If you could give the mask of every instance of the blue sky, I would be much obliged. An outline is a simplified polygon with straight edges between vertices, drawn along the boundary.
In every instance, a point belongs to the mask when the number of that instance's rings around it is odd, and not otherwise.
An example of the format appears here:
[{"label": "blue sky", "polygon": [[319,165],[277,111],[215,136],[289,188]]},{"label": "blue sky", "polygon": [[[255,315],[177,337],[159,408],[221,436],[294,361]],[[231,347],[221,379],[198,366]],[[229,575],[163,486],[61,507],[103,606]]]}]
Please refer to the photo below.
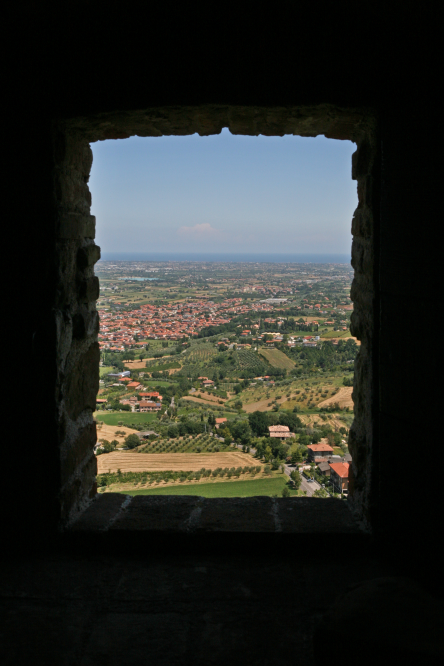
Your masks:
[{"label": "blue sky", "polygon": [[357,147],[349,141],[340,141],[323,138],[235,136],[225,128],[221,134],[208,137],[191,136],[158,137],[109,140],[92,144],[93,164],[89,186],[92,193],[92,212],[97,218],[97,243],[104,252],[162,252],[343,253],[350,253],[352,214],[357,205],[356,182],[351,180],[351,155]]}]

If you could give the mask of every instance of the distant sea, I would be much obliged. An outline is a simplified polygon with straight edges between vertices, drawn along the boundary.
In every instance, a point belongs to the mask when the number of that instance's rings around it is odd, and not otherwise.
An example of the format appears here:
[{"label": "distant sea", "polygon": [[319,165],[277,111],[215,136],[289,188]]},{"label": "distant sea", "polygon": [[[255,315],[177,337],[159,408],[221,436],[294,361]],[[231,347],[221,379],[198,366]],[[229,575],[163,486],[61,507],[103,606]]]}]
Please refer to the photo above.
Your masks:
[{"label": "distant sea", "polygon": [[304,264],[308,263],[321,264],[346,264],[350,265],[351,258],[350,254],[271,254],[265,253],[261,254],[241,253],[169,253],[165,252],[161,253],[140,253],[104,252],[101,258],[104,261],[146,262],[221,262],[264,263],[295,263]]}]

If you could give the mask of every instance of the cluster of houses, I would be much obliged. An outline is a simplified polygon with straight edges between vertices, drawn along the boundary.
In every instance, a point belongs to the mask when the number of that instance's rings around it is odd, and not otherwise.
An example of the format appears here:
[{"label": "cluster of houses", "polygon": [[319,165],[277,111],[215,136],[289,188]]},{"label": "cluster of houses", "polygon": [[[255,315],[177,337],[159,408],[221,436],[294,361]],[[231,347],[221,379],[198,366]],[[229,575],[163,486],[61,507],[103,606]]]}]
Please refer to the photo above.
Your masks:
[{"label": "cluster of houses", "polygon": [[[123,405],[127,404],[131,406],[133,412],[135,409],[141,412],[155,412],[160,410],[162,406],[162,395],[156,391],[146,391],[144,386],[140,382],[131,380],[129,371],[114,373],[109,373],[109,377],[117,379],[119,384],[125,385],[128,392],[138,392],[138,396],[132,394],[126,398],[122,398],[118,401]],[[97,407],[102,409],[106,408],[107,399],[96,398],[96,403]]]},{"label": "cluster of houses", "polygon": [[349,466],[352,459],[349,453],[343,456],[333,455],[333,448],[326,443],[320,443],[316,444],[312,444],[307,447],[309,452],[309,461],[314,462],[322,474],[330,478],[337,492],[344,494],[348,494]]},{"label": "cluster of houses", "polygon": [[261,303],[243,304],[243,298],[231,298],[218,303],[204,299],[192,302],[186,301],[163,306],[156,306],[148,304],[141,305],[129,313],[114,313],[99,309],[100,323],[99,344],[101,348],[111,351],[121,351],[125,349],[143,347],[144,343],[139,340],[152,339],[177,340],[197,336],[200,330],[211,325],[219,325],[229,323],[233,317],[250,312],[268,312],[272,310],[272,305]]},{"label": "cluster of houses", "polygon": [[[348,489],[349,467],[352,459],[350,455],[340,456],[333,455],[333,448],[326,443],[319,443],[308,445],[308,453],[309,461],[315,463],[322,474],[330,478],[336,491],[343,494],[348,494]],[[279,439],[283,441],[294,436],[290,431],[289,426],[275,425],[268,428],[270,438]]]}]

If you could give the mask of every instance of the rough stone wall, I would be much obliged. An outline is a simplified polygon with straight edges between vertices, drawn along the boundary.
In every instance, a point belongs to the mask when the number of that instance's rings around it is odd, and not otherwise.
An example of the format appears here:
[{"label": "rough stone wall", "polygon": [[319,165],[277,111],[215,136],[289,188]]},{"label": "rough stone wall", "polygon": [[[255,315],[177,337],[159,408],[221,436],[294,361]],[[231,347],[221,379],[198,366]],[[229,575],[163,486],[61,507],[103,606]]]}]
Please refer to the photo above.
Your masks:
[{"label": "rough stone wall", "polygon": [[56,401],[58,409],[58,435],[60,446],[60,517],[62,525],[80,512],[95,493],[96,460],[92,450],[96,440],[96,428],[92,417],[99,385],[99,346],[97,340],[99,321],[95,305],[99,292],[98,278],[94,276],[94,264],[100,257],[100,249],[94,244],[95,230],[95,218],[90,215],[91,196],[87,185],[92,161],[92,151],[87,141],[80,136],[54,130],[54,184],[56,237],[54,267],[57,285],[53,313],[57,334],[57,356]]},{"label": "rough stone wall", "polygon": [[91,197],[87,184],[93,157],[89,143],[99,140],[127,138],[134,135],[143,136],[184,135],[196,133],[202,136],[220,133],[225,126],[234,134],[280,136],[287,134],[312,137],[323,134],[328,138],[355,141],[359,147],[353,158],[352,175],[358,182],[359,204],[353,219],[352,264],[356,272],[351,294],[355,305],[351,332],[363,343],[356,363],[354,392],[355,418],[351,434],[351,450],[354,458],[352,490],[356,515],[367,523],[372,492],[370,469],[372,454],[374,389],[372,364],[375,360],[372,353],[374,318],[374,223],[373,210],[375,193],[373,172],[376,154],[375,119],[370,109],[344,109],[331,105],[291,107],[260,107],[204,105],[195,107],[169,107],[103,114],[60,121],[54,131],[54,187],[57,224],[56,258],[57,288],[54,312],[57,328],[57,381],[58,427],[61,455],[61,525],[75,518],[95,494],[96,461],[92,450],[97,437],[92,418],[98,386],[99,349],[97,339],[99,324],[95,303],[99,293],[98,279],[94,275],[94,264],[100,257],[100,250],[94,244],[95,220],[90,214]]},{"label": "rough stone wall", "polygon": [[352,158],[352,179],[357,180],[358,198],[358,206],[352,219],[352,257],[351,262],[354,269],[354,277],[351,290],[351,298],[354,304],[354,308],[351,319],[351,333],[359,339],[361,343],[355,364],[353,395],[355,418],[351,428],[349,446],[353,461],[350,470],[350,503],[357,516],[370,530],[372,525],[372,507],[377,501],[374,471],[377,458],[377,445],[375,427],[375,411],[377,407],[375,368],[378,356],[376,347],[378,340],[377,306],[376,302],[377,286],[378,246],[377,241],[378,213],[377,158],[376,127],[374,123],[357,142],[357,149]]}]

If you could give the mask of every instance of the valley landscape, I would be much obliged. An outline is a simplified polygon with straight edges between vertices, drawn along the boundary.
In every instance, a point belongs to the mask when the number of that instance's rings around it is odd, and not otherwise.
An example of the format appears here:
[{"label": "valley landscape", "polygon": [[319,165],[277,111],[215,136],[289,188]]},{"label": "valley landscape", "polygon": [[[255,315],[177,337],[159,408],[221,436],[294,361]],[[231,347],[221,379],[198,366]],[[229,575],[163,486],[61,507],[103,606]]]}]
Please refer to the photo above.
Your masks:
[{"label": "valley landscape", "polygon": [[[206,496],[226,496],[227,484],[242,497],[256,494],[309,494],[341,496],[328,477],[322,475],[311,447],[324,444],[322,459],[348,461],[348,435],[353,417],[352,385],[354,361],[360,344],[350,333],[352,268],[346,264],[311,264],[240,262],[122,262],[100,261],[95,268],[100,281],[100,383],[96,413],[99,492],[120,492],[188,494],[193,491]],[[276,426],[286,431],[275,433]]]}]

